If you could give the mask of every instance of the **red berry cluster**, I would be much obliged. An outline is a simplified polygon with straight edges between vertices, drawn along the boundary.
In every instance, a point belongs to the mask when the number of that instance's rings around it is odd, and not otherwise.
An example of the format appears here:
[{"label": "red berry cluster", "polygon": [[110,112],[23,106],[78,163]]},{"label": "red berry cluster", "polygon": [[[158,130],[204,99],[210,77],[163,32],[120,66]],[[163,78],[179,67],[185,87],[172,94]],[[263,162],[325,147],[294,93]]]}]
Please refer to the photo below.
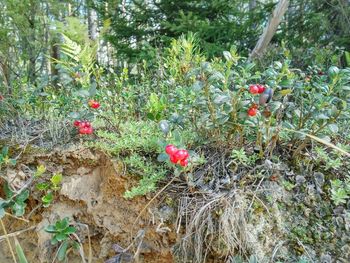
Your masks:
[{"label": "red berry cluster", "polygon": [[[93,128],[90,122],[88,121],[75,120],[73,124],[75,124],[73,125],[79,129],[79,134],[92,134],[93,132]],[[98,109],[100,107],[100,103],[94,100],[89,100],[88,103],[89,106],[94,109]]]},{"label": "red berry cluster", "polygon": [[0,95],[0,101],[4,100],[4,96],[2,95]]},{"label": "red berry cluster", "polygon": [[184,167],[188,165],[188,160],[189,154],[187,150],[180,149],[180,150],[175,147],[176,146],[169,144],[171,145],[167,145],[165,148],[166,153],[168,154],[171,162],[175,164],[178,164]]},{"label": "red berry cluster", "polygon": [[265,87],[264,85],[258,84],[253,84],[249,86],[249,90],[251,94],[260,94],[264,92],[266,88]]},{"label": "red berry cluster", "polygon": [[253,104],[248,110],[247,112],[248,116],[252,117],[256,115],[258,111],[258,106],[257,104]]},{"label": "red berry cluster", "polygon": [[93,128],[90,122],[86,121],[81,121],[78,120],[74,121],[74,126],[78,128],[79,130],[79,134],[92,134],[93,132]]},{"label": "red berry cluster", "polygon": [[[249,86],[249,92],[254,95],[263,93],[266,89],[264,85],[258,84],[253,84]],[[252,117],[256,115],[258,111],[258,105],[254,103],[255,104],[251,105],[247,112],[248,116]]]},{"label": "red berry cluster", "polygon": [[89,100],[88,104],[91,108],[96,109],[98,109],[100,107],[100,103],[94,100]]}]

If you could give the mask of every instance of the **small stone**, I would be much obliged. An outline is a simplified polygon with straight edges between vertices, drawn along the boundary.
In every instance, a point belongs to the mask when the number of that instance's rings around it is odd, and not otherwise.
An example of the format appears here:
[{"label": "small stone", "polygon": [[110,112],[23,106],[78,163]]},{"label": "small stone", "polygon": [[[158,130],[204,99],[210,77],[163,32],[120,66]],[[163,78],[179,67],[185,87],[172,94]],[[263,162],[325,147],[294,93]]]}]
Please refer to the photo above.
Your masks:
[{"label": "small stone", "polygon": [[341,217],[339,216],[335,218],[335,221],[338,227],[340,227],[344,225],[344,219]]},{"label": "small stone", "polygon": [[321,187],[323,186],[325,181],[325,177],[323,173],[317,172],[316,173],[315,171],[314,176],[317,186]]},{"label": "small stone", "polygon": [[314,175],[315,182],[316,186],[316,191],[320,194],[324,193],[323,192],[322,188],[324,184],[325,180],[325,178],[324,174],[323,174],[319,172],[315,172]]},{"label": "small stone", "polygon": [[334,214],[339,215],[343,213],[344,209],[344,207],[343,206],[339,206],[337,207],[333,210]]},{"label": "small stone", "polygon": [[331,263],[332,261],[332,259],[330,255],[328,254],[322,254],[320,258],[320,263]]},{"label": "small stone", "polygon": [[297,175],[295,179],[297,185],[301,185],[306,182],[306,180],[304,176],[298,175]]}]

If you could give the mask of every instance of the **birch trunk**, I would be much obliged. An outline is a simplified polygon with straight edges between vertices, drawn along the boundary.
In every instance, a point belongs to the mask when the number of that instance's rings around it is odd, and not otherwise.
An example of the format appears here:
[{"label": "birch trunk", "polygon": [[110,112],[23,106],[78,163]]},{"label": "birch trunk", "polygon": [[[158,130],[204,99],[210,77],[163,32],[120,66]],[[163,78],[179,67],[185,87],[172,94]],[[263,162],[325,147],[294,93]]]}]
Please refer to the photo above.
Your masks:
[{"label": "birch trunk", "polygon": [[282,20],[283,17],[288,8],[289,2],[289,0],[280,0],[273,12],[271,17],[270,17],[269,21],[262,34],[255,47],[251,53],[249,57],[251,59],[258,58],[256,57],[261,57],[266,50],[272,38],[277,30],[278,26]]}]

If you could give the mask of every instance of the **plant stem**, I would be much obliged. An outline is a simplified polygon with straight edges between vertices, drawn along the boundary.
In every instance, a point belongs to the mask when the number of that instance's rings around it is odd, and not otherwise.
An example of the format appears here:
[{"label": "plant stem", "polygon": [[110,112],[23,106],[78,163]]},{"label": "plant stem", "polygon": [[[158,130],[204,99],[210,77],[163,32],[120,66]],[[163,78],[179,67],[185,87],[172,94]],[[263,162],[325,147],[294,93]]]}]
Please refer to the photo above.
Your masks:
[{"label": "plant stem", "polygon": [[13,250],[10,242],[8,234],[4,225],[2,219],[0,219],[0,223],[4,232],[5,236],[6,239],[11,253],[14,262],[17,263],[17,261]]}]

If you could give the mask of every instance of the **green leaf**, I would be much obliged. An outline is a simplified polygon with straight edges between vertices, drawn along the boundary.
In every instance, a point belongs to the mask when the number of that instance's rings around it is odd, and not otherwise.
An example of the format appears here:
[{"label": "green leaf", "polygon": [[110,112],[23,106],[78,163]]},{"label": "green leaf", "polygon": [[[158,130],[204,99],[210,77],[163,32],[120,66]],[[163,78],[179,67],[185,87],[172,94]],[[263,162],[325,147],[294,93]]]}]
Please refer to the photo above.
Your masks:
[{"label": "green leaf", "polygon": [[58,241],[55,237],[55,235],[51,240],[51,244],[54,245],[58,244]]},{"label": "green leaf", "polygon": [[7,182],[5,182],[4,187],[4,191],[7,199],[10,199],[14,194],[12,190],[10,188]]},{"label": "green leaf", "polygon": [[47,190],[48,189],[50,185],[47,183],[40,183],[36,184],[36,189],[42,191]]},{"label": "green leaf", "polygon": [[37,168],[36,173],[35,171],[34,177],[39,177],[43,174],[45,173],[46,169],[47,168],[43,165],[39,165]]},{"label": "green leaf", "polygon": [[157,161],[162,162],[164,162],[169,159],[169,157],[166,153],[162,153],[158,155],[157,160]]},{"label": "green leaf", "polygon": [[291,80],[287,79],[282,80],[279,84],[280,86],[285,87],[290,87],[292,84]]},{"label": "green leaf", "polygon": [[12,210],[14,211],[15,216],[20,217],[18,216],[23,216],[25,212],[25,210],[26,204],[24,203],[19,203],[15,202],[12,206]]},{"label": "green leaf", "polygon": [[58,253],[57,252],[57,257],[59,261],[63,261],[65,259],[68,246],[68,242],[69,241],[65,240],[60,247]]},{"label": "green leaf", "polygon": [[72,226],[70,226],[66,228],[63,233],[67,235],[68,235],[72,234],[76,232],[76,228]]},{"label": "green leaf", "polygon": [[165,135],[168,134],[169,130],[170,130],[170,126],[168,121],[166,120],[161,120],[159,123],[159,127],[161,130]]},{"label": "green leaf", "polygon": [[4,146],[2,149],[2,154],[3,156],[7,156],[8,155],[9,147],[8,146]]},{"label": "green leaf", "polygon": [[197,92],[201,90],[202,90],[203,86],[204,88],[204,83],[201,81],[196,81],[192,86],[193,91]]},{"label": "green leaf", "polygon": [[221,72],[217,71],[215,71],[208,79],[209,82],[214,81],[223,81],[225,78]]},{"label": "green leaf", "polygon": [[216,96],[213,102],[218,105],[220,105],[224,103],[230,102],[231,98],[229,96],[225,95],[220,95]]},{"label": "green leaf", "polygon": [[232,56],[230,52],[228,51],[223,51],[223,55],[227,61],[231,61],[232,60]]},{"label": "green leaf", "polygon": [[339,128],[337,124],[330,124],[328,127],[331,132],[333,133],[337,133],[339,130]]},{"label": "green leaf", "polygon": [[47,207],[53,200],[53,196],[52,192],[50,192],[48,193],[42,197],[42,201],[45,207]]},{"label": "green leaf", "polygon": [[5,209],[1,207],[0,208],[0,219],[4,217],[5,215]]},{"label": "green leaf", "polygon": [[75,250],[78,250],[80,248],[80,244],[76,241],[73,241],[72,246]]},{"label": "green leaf", "polygon": [[77,91],[77,95],[83,97],[89,97],[90,95],[89,91],[84,89],[81,89]]},{"label": "green leaf", "polygon": [[15,247],[16,251],[19,261],[19,263],[28,263],[28,262],[21,246],[16,237],[14,238],[15,240]]},{"label": "green leaf", "polygon": [[71,118],[75,119],[79,119],[80,118],[80,114],[77,112],[71,112],[68,114]]},{"label": "green leaf", "polygon": [[56,186],[60,184],[62,180],[63,176],[62,178],[62,174],[58,173],[56,174],[54,174],[51,178],[50,180],[54,186]]},{"label": "green leaf", "polygon": [[69,226],[69,220],[67,217],[63,219],[56,222],[55,226],[58,231],[61,231],[65,229]]},{"label": "green leaf", "polygon": [[68,236],[66,234],[62,233],[58,233],[54,235],[54,238],[59,242],[60,242],[67,239]]},{"label": "green leaf", "polygon": [[90,89],[89,90],[89,94],[91,97],[96,95],[97,91],[97,86],[96,82],[93,82],[91,85]]},{"label": "green leaf", "polygon": [[57,231],[54,225],[49,225],[47,226],[46,226],[44,230],[49,233],[56,233]]},{"label": "green leaf", "polygon": [[292,93],[292,90],[290,89],[284,89],[279,92],[281,96],[285,96]]},{"label": "green leaf", "polygon": [[28,199],[29,195],[29,190],[23,190],[18,196],[17,194],[16,201],[16,202],[21,203],[25,202]]}]

